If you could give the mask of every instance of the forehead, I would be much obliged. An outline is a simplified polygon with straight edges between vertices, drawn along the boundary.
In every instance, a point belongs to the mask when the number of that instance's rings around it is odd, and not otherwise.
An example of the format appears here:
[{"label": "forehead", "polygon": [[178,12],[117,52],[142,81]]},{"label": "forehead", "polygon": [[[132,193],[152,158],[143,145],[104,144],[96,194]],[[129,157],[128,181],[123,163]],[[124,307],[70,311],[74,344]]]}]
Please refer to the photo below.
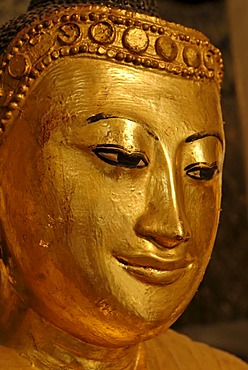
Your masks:
[{"label": "forehead", "polygon": [[77,121],[84,123],[90,117],[99,113],[120,116],[145,124],[156,130],[163,129],[171,130],[185,128],[193,133],[207,130],[214,131],[218,130],[222,132],[222,120],[218,87],[214,82],[194,81],[149,71],[132,68],[109,62],[85,58],[75,58],[61,61],[51,67],[38,83],[30,96],[30,102],[36,101],[37,111],[41,117],[58,105]]}]

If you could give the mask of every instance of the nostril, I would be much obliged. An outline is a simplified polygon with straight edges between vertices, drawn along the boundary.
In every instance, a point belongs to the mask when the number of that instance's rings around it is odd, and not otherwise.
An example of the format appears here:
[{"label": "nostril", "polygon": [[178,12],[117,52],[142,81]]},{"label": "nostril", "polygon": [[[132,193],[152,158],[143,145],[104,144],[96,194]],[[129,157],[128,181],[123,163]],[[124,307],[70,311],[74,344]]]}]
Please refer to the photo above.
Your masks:
[{"label": "nostril", "polygon": [[158,233],[147,233],[146,235],[142,235],[144,238],[148,240],[159,248],[163,248],[161,249],[167,248],[171,249],[176,247],[183,243],[187,243],[190,239],[190,237],[187,233],[187,236],[182,236],[178,234],[174,235],[169,235],[163,234],[159,235]]},{"label": "nostril", "polygon": [[170,236],[153,234],[153,235],[146,236],[146,239],[153,243],[154,244],[158,247],[163,249],[166,248],[174,248],[180,244],[184,242],[185,242],[185,238],[179,235],[174,236]]},{"label": "nostril", "polygon": [[187,234],[186,236],[176,235],[173,239],[178,242],[183,242],[181,241],[185,242],[188,242],[190,239],[190,235]]}]

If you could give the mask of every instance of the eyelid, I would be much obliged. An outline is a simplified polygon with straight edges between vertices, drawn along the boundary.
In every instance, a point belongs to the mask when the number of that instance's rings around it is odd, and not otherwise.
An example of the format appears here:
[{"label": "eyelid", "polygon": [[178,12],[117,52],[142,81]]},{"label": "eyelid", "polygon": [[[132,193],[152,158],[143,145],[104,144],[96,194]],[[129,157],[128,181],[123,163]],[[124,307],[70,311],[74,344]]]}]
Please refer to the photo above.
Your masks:
[{"label": "eyelid", "polygon": [[199,162],[193,163],[185,167],[184,170],[187,171],[197,166],[199,167],[202,166],[202,168],[209,167],[209,168],[217,166],[215,167],[218,167],[217,162],[216,160],[215,162],[214,162],[210,164],[206,162]]},{"label": "eyelid", "polygon": [[148,163],[149,161],[145,153],[141,150],[131,150],[124,147],[120,145],[116,144],[99,144],[97,145],[91,146],[91,150],[99,152],[102,148],[102,151],[114,152],[115,151],[118,153],[123,152],[128,155],[141,155],[145,158]]},{"label": "eyelid", "polygon": [[108,143],[110,144],[101,144],[93,145],[89,148],[93,150],[96,149],[102,149],[100,148],[106,149],[110,148],[115,149],[120,149],[125,152],[130,154],[134,153],[132,152],[121,145],[117,144],[112,144]]},{"label": "eyelid", "polygon": [[85,127],[86,125],[97,123],[102,123],[102,121],[106,121],[106,120],[110,121],[107,123],[111,123],[111,121],[113,121],[116,126],[116,122],[120,121],[123,125],[123,123],[127,124],[127,123],[140,126],[140,127],[144,129],[148,135],[152,137],[154,140],[159,141],[159,139],[155,132],[153,132],[153,131],[149,125],[144,122],[139,122],[127,117],[103,113],[99,113],[97,114],[92,116],[86,119]]}]

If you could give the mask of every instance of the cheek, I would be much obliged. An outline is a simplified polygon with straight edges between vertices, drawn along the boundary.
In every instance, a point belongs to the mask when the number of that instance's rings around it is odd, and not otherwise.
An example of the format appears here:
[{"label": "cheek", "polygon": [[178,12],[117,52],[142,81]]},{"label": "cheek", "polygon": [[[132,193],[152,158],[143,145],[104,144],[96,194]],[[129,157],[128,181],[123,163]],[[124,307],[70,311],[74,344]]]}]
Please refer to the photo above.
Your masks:
[{"label": "cheek", "polygon": [[193,245],[192,253],[203,265],[205,262],[204,255],[208,259],[211,253],[216,235],[218,225],[220,210],[221,188],[218,179],[213,179],[212,184],[202,185],[197,184],[193,185],[189,184],[185,186],[184,195],[185,208],[186,216],[190,225]]},{"label": "cheek", "polygon": [[[127,171],[108,165],[104,165],[104,169],[99,170],[92,159],[76,150],[71,148],[64,148],[54,150],[54,146],[49,145],[44,152],[44,162],[46,168],[42,182],[42,187],[51,217],[59,232],[59,227],[64,229],[63,242],[68,251],[73,257],[74,262],[81,268],[83,259],[89,261],[89,269],[96,269],[96,265],[105,264],[102,256],[109,255],[114,247],[126,244],[134,235],[133,227],[139,215],[144,207],[146,179],[139,176],[133,176]],[[105,173],[107,169],[113,172]]]}]

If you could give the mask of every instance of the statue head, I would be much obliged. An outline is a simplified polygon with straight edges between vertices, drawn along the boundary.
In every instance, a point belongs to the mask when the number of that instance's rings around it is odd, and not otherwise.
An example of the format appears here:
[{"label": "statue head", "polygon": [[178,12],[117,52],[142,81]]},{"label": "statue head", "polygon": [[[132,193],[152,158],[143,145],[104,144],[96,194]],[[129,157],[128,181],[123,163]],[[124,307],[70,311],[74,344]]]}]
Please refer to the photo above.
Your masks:
[{"label": "statue head", "polygon": [[5,269],[9,282],[25,305],[62,330],[91,343],[117,346],[149,339],[171,324],[181,315],[199,286],[210,258],[219,219],[221,192],[221,177],[224,147],[223,127],[220,104],[221,55],[201,33],[160,19],[152,15],[113,7],[59,1],[53,6],[41,7],[34,1],[18,32],[1,56],[1,149],[0,211]]}]

